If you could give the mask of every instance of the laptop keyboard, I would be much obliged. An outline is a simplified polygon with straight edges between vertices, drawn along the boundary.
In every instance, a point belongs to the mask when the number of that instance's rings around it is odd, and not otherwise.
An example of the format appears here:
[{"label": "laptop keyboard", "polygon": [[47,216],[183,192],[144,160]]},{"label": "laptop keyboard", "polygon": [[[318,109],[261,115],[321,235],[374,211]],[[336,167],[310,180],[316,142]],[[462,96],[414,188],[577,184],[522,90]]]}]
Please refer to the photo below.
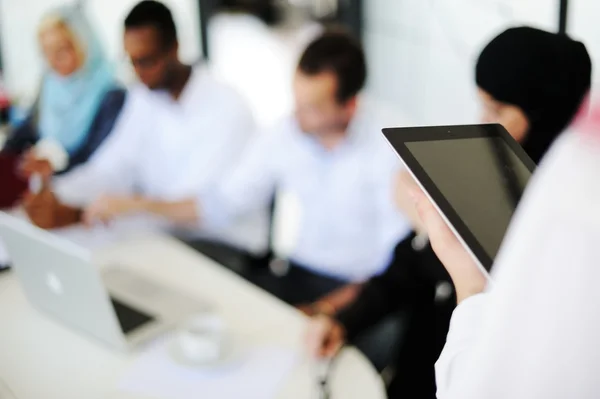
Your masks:
[{"label": "laptop keyboard", "polygon": [[173,295],[172,290],[167,289],[164,285],[158,284],[150,279],[133,272],[127,270],[123,268],[115,268],[108,270],[104,273],[105,281],[107,277],[111,279],[108,282],[108,286],[111,287],[118,286],[120,290],[127,292],[133,295],[137,298],[144,301],[152,300],[155,301],[160,301],[166,296]]},{"label": "laptop keyboard", "polygon": [[[202,312],[212,308],[207,303],[190,298],[176,289],[171,288],[163,284],[132,271],[122,268],[112,267],[103,271],[103,278],[113,299],[117,298],[123,316],[136,322],[142,322],[146,318],[141,318],[138,314],[159,320],[179,320],[192,314]],[[123,309],[124,306],[130,310]]]}]

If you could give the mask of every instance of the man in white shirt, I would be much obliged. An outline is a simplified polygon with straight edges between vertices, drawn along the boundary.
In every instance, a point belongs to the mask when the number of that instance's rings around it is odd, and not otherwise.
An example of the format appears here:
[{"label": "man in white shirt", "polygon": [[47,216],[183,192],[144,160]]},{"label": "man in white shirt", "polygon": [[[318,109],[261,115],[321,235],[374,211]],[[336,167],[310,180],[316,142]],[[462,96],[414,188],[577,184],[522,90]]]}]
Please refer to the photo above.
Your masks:
[{"label": "man in white shirt", "polygon": [[597,345],[600,328],[600,299],[598,293],[600,254],[597,247],[600,240],[600,128],[600,107],[595,106],[588,115],[585,108],[571,130],[558,139],[535,173],[504,239],[488,280],[424,194],[416,192],[417,205],[436,253],[448,271],[456,288],[458,305],[453,314],[446,344],[436,364],[437,398],[444,399],[532,399],[563,398],[594,399],[599,396],[600,388],[598,373],[600,366]]},{"label": "man in white shirt", "polygon": [[[297,237],[289,255],[289,266],[282,277],[263,270],[249,277],[253,282],[287,302],[296,305],[309,303],[339,288],[344,288],[326,303],[334,308],[337,301],[345,303],[345,296],[353,294],[366,279],[385,270],[395,245],[410,229],[409,224],[397,211],[393,201],[393,180],[399,166],[396,156],[385,142],[380,132],[385,123],[377,120],[374,111],[358,99],[366,79],[366,63],[362,48],[356,40],[344,32],[327,32],[312,42],[302,54],[294,79],[296,115],[283,120],[275,129],[256,138],[232,172],[216,190],[213,186],[200,188],[195,198],[173,203],[147,200],[142,206],[144,210],[184,223],[197,223],[210,230],[218,230],[230,225],[240,217],[265,208],[276,191],[284,191],[297,204],[299,220]],[[88,218],[111,219],[115,214],[101,207],[93,206],[85,211]]]},{"label": "man in white shirt", "polygon": [[[289,267],[285,276],[276,276],[265,270],[249,277],[252,281],[289,303],[298,305],[311,302],[343,286],[343,291],[329,299],[327,304],[333,307],[357,290],[362,282],[386,268],[395,245],[409,230],[409,226],[393,205],[393,180],[399,166],[397,158],[382,137],[380,131],[385,123],[376,120],[373,111],[358,100],[366,79],[366,62],[361,46],[356,40],[342,32],[327,32],[309,45],[302,56],[294,80],[296,115],[285,120],[271,132],[256,138],[230,175],[217,187],[213,185],[197,186],[196,197],[175,197],[171,202],[167,198],[109,197],[86,208],[84,218],[88,220],[110,220],[124,213],[150,213],[184,225],[199,225],[212,232],[233,227],[236,220],[266,208],[276,190],[284,191],[296,200],[300,213],[297,239],[289,255]],[[177,170],[166,168],[162,185],[170,185],[177,181]],[[200,173],[207,169],[196,169]]]},{"label": "man in white shirt", "polygon": [[26,208],[33,223],[48,228],[62,227],[83,220],[90,224],[120,218],[133,214],[154,214],[187,238],[195,239],[200,238],[225,244],[244,253],[260,255],[267,250],[267,207],[245,214],[225,227],[197,226],[178,210],[190,200],[194,203],[197,192],[215,187],[239,158],[254,128],[253,119],[248,107],[234,91],[212,79],[204,69],[191,67],[179,61],[175,24],[168,8],[159,2],[143,1],[132,9],[125,21],[124,46],[141,83],[131,89],[114,131],[87,165],[75,170],[63,179],[55,179],[56,195],[46,189],[27,204]]},{"label": "man in white shirt", "polygon": [[[299,222],[296,237],[289,254],[289,265],[279,277],[265,269],[250,277],[256,284],[294,306],[308,303],[352,282],[340,295],[347,295],[368,278],[385,270],[395,245],[409,230],[408,224],[393,205],[393,179],[399,166],[397,158],[382,137],[380,131],[384,125],[359,97],[366,79],[366,62],[360,44],[344,32],[327,32],[312,42],[303,53],[295,75],[294,86],[296,113],[254,141],[234,172],[216,192],[201,191],[196,207],[201,224],[212,226],[225,225],[240,215],[264,207],[275,191],[286,193],[297,206]],[[335,306],[336,298],[331,298],[331,306]]]}]

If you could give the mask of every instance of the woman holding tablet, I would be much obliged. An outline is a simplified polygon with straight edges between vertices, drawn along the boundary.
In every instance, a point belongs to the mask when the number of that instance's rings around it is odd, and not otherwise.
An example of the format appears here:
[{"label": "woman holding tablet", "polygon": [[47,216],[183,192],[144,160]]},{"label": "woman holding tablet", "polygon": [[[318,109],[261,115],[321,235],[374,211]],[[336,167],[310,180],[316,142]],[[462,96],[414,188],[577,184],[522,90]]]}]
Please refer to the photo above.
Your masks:
[{"label": "woman holding tablet", "polygon": [[[356,299],[335,314],[316,317],[309,334],[309,350],[320,356],[332,356],[346,340],[350,340],[389,314],[402,310],[411,310],[411,317],[402,347],[395,364],[396,375],[389,388],[389,397],[435,398],[436,392],[434,365],[445,342],[451,315],[457,300],[450,277],[426,241],[416,240],[414,235],[397,245],[394,261],[383,275],[370,279]],[[513,28],[502,33],[484,49],[477,64],[476,75],[484,111],[483,121],[502,123],[517,141],[521,143],[531,158],[537,163],[557,136],[572,120],[591,84],[591,62],[584,45],[566,37],[530,28]],[[407,197],[407,184],[411,180],[402,175],[398,190],[398,202],[408,216],[413,203]]]},{"label": "woman holding tablet", "polygon": [[597,377],[600,361],[596,345],[600,329],[600,297],[597,286],[600,276],[600,254],[596,248],[600,238],[600,122],[600,107],[596,107],[589,116],[578,122],[573,130],[561,138],[537,172],[512,222],[492,272],[493,286],[484,294],[485,279],[426,197],[416,189],[414,195],[420,215],[429,234],[434,249],[452,277],[461,300],[452,317],[452,322],[446,345],[436,366],[439,399],[496,399],[597,398],[600,391],[600,381]]}]

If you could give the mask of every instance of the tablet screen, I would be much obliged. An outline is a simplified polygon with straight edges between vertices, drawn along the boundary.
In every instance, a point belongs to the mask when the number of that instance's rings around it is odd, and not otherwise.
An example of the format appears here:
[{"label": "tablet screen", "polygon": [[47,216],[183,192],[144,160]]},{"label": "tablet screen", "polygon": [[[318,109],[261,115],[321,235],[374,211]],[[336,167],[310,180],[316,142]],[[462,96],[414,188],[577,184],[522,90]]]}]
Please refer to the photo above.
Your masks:
[{"label": "tablet screen", "polygon": [[509,223],[531,174],[528,168],[501,137],[477,137],[446,140],[434,140],[406,142],[406,147],[467,227],[477,239],[491,260],[495,258]]}]

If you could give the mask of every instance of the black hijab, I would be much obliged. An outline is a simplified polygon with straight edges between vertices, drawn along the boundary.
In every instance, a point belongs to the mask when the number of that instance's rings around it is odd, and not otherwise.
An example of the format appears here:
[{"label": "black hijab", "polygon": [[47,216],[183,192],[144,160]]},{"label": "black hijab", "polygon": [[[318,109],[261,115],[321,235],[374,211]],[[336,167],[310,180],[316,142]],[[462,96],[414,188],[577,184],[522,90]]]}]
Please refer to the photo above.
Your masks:
[{"label": "black hijab", "polygon": [[480,55],[476,68],[476,81],[478,86],[499,101],[516,106],[523,110],[529,120],[530,128],[522,146],[537,164],[558,135],[570,124],[591,87],[591,60],[584,45],[565,36],[527,27],[509,28],[490,42]]}]

